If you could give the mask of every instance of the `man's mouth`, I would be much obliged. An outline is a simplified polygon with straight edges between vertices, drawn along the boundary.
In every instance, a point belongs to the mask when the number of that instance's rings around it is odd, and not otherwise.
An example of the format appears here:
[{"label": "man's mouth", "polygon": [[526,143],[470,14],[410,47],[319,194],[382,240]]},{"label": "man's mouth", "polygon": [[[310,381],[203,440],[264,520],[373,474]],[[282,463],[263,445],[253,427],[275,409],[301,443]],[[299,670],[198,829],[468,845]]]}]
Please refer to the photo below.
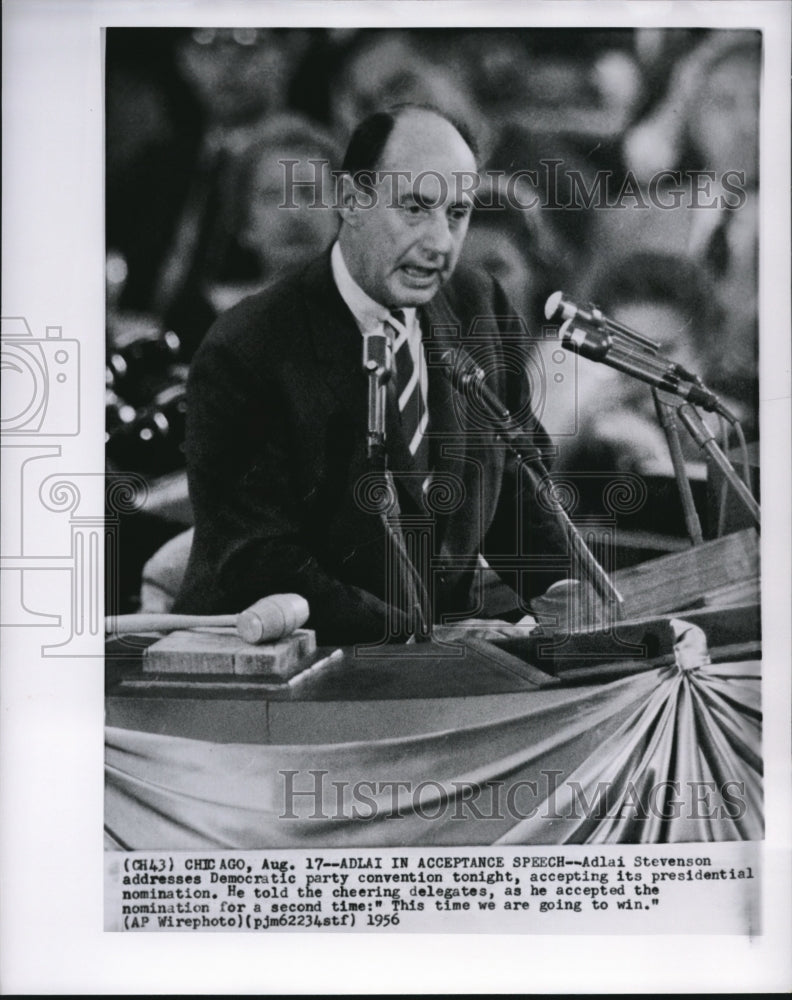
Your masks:
[{"label": "man's mouth", "polygon": [[430,280],[439,274],[439,269],[431,267],[424,267],[412,264],[404,264],[401,269],[409,277],[418,280]]}]

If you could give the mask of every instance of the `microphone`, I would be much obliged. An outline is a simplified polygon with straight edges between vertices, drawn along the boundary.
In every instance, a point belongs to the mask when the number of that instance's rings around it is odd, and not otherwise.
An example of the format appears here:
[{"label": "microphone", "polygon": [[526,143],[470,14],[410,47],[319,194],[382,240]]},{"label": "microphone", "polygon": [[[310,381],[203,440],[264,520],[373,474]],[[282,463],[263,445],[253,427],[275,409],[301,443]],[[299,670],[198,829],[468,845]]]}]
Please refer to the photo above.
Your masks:
[{"label": "microphone", "polygon": [[582,326],[606,332],[613,336],[625,340],[629,345],[654,354],[659,353],[661,344],[605,316],[594,303],[584,307],[578,305],[566,297],[562,291],[556,291],[549,296],[545,305],[545,316],[547,320],[574,321],[576,326]]},{"label": "microphone", "polygon": [[368,333],[363,335],[363,368],[368,373],[375,373],[379,381],[384,385],[391,376],[392,368],[392,345],[391,338],[384,333]]},{"label": "microphone", "polygon": [[441,372],[457,391],[480,408],[483,407],[498,420],[507,423],[511,422],[511,414],[499,398],[486,384],[486,373],[472,358],[445,350],[439,359]]},{"label": "microphone", "polygon": [[621,348],[608,333],[576,328],[573,320],[567,320],[560,329],[562,346],[585,358],[604,364],[659,389],[681,398],[708,411],[719,413],[732,423],[736,419],[714,393],[682,376],[674,363],[650,355],[627,351]]},{"label": "microphone", "polygon": [[386,436],[386,386],[392,375],[392,358],[393,352],[391,339],[385,332],[364,334],[363,339],[363,368],[368,378],[367,454],[370,461],[379,461],[383,458]]},{"label": "microphone", "polygon": [[517,452],[527,461],[544,463],[544,456],[541,448],[527,441],[524,434],[532,428],[515,425],[512,415],[499,397],[486,383],[487,374],[472,358],[448,349],[440,355],[438,359],[440,372],[474,409],[476,413],[483,416],[496,430],[499,437]]},{"label": "microphone", "polygon": [[584,309],[564,297],[563,292],[556,292],[548,298],[545,308],[545,318],[564,318],[559,333],[563,347],[583,357],[603,364],[711,412],[718,413],[734,424],[736,418],[717,396],[705,387],[698,376],[688,371],[682,366],[659,355],[659,343],[605,316],[595,305]]},{"label": "microphone", "polygon": [[[498,437],[522,463],[534,493],[538,493],[549,478],[541,449],[528,441],[522,427],[516,426],[510,412],[496,394],[486,384],[486,372],[471,358],[451,350],[443,352],[439,359],[441,371],[456,390],[468,400],[494,429]],[[550,490],[544,494],[552,506],[552,511],[574,555],[579,560],[584,572],[600,597],[621,607],[623,599],[570,519],[561,503],[556,500],[554,492]]]}]

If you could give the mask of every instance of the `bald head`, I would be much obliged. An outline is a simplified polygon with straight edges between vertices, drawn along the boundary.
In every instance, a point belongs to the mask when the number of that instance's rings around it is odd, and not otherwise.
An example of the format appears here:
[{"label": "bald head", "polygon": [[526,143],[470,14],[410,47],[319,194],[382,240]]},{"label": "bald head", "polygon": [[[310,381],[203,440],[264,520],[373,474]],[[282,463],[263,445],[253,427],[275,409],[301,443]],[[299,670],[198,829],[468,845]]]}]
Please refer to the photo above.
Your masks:
[{"label": "bald head", "polygon": [[349,141],[341,170],[353,175],[364,171],[369,172],[378,169],[381,165],[381,158],[387,142],[399,120],[412,115],[427,116],[430,122],[440,120],[450,124],[462,137],[476,158],[478,154],[477,146],[469,128],[466,124],[429,105],[409,104],[401,104],[373,113],[359,123]]},{"label": "bald head", "polygon": [[378,169],[383,171],[408,169],[420,163],[426,171],[447,172],[472,172],[476,170],[476,158],[469,143],[452,122],[434,112],[418,108],[408,108],[399,113],[380,157]]},{"label": "bald head", "polygon": [[[420,107],[407,106],[367,118],[353,136],[345,161],[346,174],[342,179],[342,225],[339,237],[343,256],[353,277],[370,297],[387,308],[421,305],[431,299],[455,268],[468,226],[476,167],[474,151],[457,126],[437,111]],[[368,154],[375,166],[358,167]]]}]

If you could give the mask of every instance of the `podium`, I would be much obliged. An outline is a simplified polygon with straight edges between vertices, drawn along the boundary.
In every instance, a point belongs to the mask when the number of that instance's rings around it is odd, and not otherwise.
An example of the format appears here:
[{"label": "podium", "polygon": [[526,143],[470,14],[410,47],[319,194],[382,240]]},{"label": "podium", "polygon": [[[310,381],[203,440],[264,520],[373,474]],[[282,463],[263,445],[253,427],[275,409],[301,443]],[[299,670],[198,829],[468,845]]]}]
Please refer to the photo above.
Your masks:
[{"label": "podium", "polygon": [[613,578],[624,598],[624,617],[628,619],[680,610],[692,607],[758,602],[760,593],[759,539],[754,528],[746,529],[680,552],[672,553],[616,572]]},{"label": "podium", "polygon": [[[760,617],[758,603],[758,549],[754,532],[741,533],[623,571],[617,579],[633,617],[602,629],[563,635],[545,627],[519,639],[405,646],[347,648],[329,671],[306,671],[304,682],[276,684],[249,676],[206,677],[142,671],[139,652],[148,639],[140,637],[127,660],[108,659],[106,822],[110,847],[169,849],[426,845],[476,844],[653,843],[755,839],[762,836]],[[279,812],[285,776],[328,774],[328,790],[362,781],[407,782],[410,788],[434,787],[443,807],[430,822],[407,801],[394,816],[392,799],[383,794],[376,800],[376,814],[366,824],[319,822],[307,813],[286,824]],[[464,788],[486,796],[515,794],[544,776],[553,776],[553,788],[542,789],[530,817],[495,811],[452,823]],[[680,623],[705,635],[710,655],[692,670],[680,664],[675,645]],[[631,804],[663,788],[680,789],[680,807],[634,817]],[[713,786],[713,816],[695,813],[695,789]],[[734,815],[720,790],[736,780],[742,790],[739,815]],[[554,803],[569,800],[568,816],[549,815],[541,799],[546,792]],[[577,794],[598,803],[597,811],[581,812]],[[598,809],[601,789],[607,791],[604,814]],[[327,656],[321,648],[309,658]]]},{"label": "podium", "polygon": [[124,728],[221,741],[277,741],[289,734],[292,739],[314,741],[323,733],[334,738],[357,739],[380,733],[410,730],[427,719],[452,728],[468,717],[472,704],[481,700],[479,710],[489,714],[501,698],[507,711],[515,697],[572,683],[596,683],[649,670],[673,659],[669,619],[679,616],[704,630],[715,660],[761,657],[758,539],[753,528],[620,571],[614,577],[625,599],[626,619],[607,627],[566,635],[547,628],[519,639],[382,647],[351,646],[328,670],[310,671],[311,666],[331,651],[322,647],[306,657],[304,682],[272,684],[272,678],[179,674],[177,644],[170,644],[175,663],[160,674],[142,670],[142,653],[156,638],[135,637],[115,644],[107,663],[107,724]]}]

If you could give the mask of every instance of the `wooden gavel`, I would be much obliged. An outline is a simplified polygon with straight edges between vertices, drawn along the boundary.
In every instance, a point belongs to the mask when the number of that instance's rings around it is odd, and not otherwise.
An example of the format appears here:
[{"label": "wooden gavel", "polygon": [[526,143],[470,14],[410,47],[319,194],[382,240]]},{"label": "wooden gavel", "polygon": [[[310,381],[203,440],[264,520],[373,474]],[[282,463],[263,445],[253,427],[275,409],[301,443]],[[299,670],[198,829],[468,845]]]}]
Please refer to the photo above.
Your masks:
[{"label": "wooden gavel", "polygon": [[175,630],[208,627],[233,627],[244,641],[256,645],[286,638],[306,622],[309,616],[309,607],[305,598],[296,594],[278,594],[262,598],[249,608],[239,614],[206,616],[182,614],[154,613],[143,613],[105,617],[105,633],[119,633]]}]

